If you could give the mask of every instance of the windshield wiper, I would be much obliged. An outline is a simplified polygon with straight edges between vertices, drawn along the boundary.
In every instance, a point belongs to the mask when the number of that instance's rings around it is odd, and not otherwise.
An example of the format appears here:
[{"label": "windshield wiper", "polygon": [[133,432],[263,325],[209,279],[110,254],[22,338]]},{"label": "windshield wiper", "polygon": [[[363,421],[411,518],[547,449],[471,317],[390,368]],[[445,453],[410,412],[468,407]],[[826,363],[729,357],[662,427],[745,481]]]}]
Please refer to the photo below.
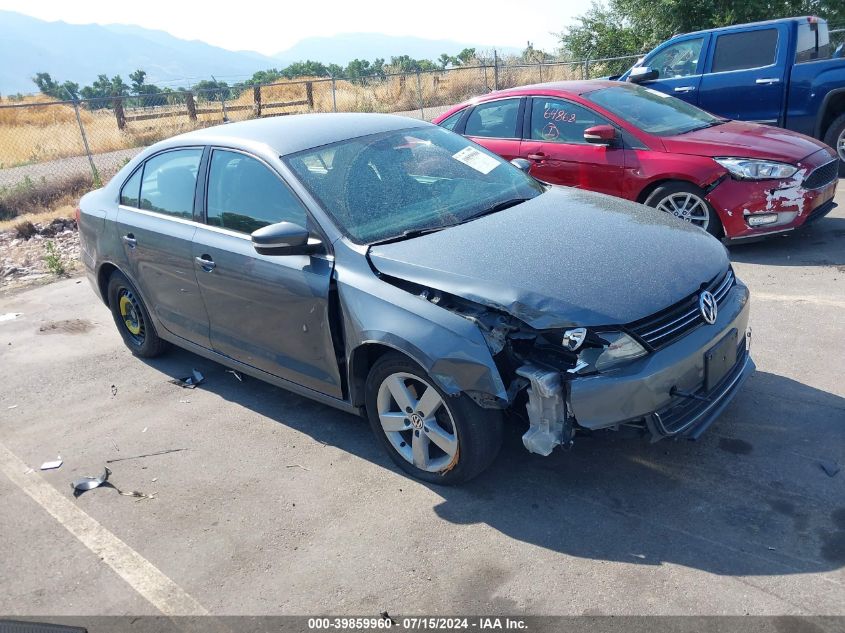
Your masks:
[{"label": "windshield wiper", "polygon": [[436,232],[455,225],[453,224],[439,226],[405,230],[401,234],[371,243],[370,246],[385,244],[387,244],[417,237],[427,234]]},{"label": "windshield wiper", "polygon": [[495,204],[463,219],[459,224],[463,224],[470,221],[498,212],[517,205],[532,199],[522,197],[524,198],[515,198],[503,201]]},{"label": "windshield wiper", "polygon": [[720,119],[715,121],[708,123],[698,127],[694,127],[683,131],[678,134],[678,135],[701,130],[717,126],[726,123],[729,119]]}]

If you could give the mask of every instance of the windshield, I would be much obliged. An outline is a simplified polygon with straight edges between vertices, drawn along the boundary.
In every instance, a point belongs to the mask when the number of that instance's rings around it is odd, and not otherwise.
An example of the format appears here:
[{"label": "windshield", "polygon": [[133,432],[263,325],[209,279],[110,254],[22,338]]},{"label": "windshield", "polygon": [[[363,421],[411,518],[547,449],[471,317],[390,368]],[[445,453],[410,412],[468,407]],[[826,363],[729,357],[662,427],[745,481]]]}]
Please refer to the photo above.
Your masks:
[{"label": "windshield", "polygon": [[355,138],[294,154],[284,158],[289,166],[330,215],[341,230],[355,242],[365,244],[381,241],[420,231],[435,230],[460,223],[473,217],[541,194],[545,189],[541,184],[506,161],[458,135],[437,127],[423,127],[389,132]]},{"label": "windshield", "polygon": [[619,85],[594,91],[583,96],[647,133],[659,136],[672,136],[719,124],[725,121],[681,100],[657,91],[630,84]]}]

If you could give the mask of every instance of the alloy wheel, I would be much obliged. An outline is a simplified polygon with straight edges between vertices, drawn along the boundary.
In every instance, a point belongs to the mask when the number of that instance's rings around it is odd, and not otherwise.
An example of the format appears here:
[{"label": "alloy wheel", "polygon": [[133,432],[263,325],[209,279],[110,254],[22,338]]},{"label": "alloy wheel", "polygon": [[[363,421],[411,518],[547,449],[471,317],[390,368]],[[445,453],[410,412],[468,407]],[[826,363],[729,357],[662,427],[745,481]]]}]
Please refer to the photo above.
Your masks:
[{"label": "alloy wheel", "polygon": [[393,448],[409,463],[422,470],[429,472],[440,472],[452,468],[458,457],[458,436],[451,412],[436,389],[418,376],[404,372],[390,374],[379,386],[377,398],[377,410],[382,429]]},{"label": "alloy wheel", "polygon": [[841,161],[845,161],[845,128],[840,133],[838,138],[836,148],[837,146],[837,152]]},{"label": "alloy wheel", "polygon": [[662,199],[656,206],[657,210],[668,213],[702,228],[707,231],[710,223],[710,210],[707,203],[701,198],[695,194],[690,192],[677,192],[669,195]]}]

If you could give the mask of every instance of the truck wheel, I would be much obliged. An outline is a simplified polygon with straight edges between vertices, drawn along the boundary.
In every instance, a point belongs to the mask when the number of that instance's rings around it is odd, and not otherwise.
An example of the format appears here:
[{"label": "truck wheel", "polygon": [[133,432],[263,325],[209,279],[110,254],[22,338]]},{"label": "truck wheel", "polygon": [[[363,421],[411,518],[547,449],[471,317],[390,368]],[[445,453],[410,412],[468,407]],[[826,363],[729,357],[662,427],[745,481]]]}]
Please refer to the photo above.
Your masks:
[{"label": "truck wheel", "polygon": [[827,129],[824,139],[825,143],[837,151],[839,158],[839,174],[841,177],[845,176],[845,112],[834,120]]},{"label": "truck wheel", "polygon": [[698,226],[718,238],[722,236],[723,231],[720,219],[710,204],[706,201],[704,192],[697,186],[688,182],[674,181],[664,183],[654,189],[646,199],[645,204],[655,208],[659,211],[665,212]]},{"label": "truck wheel", "polygon": [[127,278],[120,272],[116,270],[110,276],[107,293],[108,301],[115,323],[127,347],[137,356],[145,358],[152,358],[160,355],[170,347],[168,343],[159,337],[138,292]]},{"label": "truck wheel", "polygon": [[365,393],[367,414],[373,431],[392,459],[402,470],[416,478],[432,483],[448,485],[462,483],[478,475],[490,465],[498,453],[502,440],[502,417],[500,411],[483,409],[465,395],[447,396],[422,368],[401,354],[390,353],[379,358],[373,366],[366,381]]}]

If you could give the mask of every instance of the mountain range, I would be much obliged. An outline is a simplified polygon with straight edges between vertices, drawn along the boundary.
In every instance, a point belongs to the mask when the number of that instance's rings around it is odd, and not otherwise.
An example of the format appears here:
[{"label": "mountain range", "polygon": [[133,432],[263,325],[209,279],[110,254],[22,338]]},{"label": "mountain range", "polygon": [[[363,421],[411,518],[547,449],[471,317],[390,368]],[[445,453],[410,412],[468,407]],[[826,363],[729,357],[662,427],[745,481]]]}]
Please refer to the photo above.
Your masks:
[{"label": "mountain range", "polygon": [[[0,11],[0,95],[35,92],[35,87],[31,79],[37,72],[48,72],[57,81],[70,80],[83,85],[92,83],[99,74],[127,76],[136,69],[146,70],[148,83],[172,87],[186,86],[211,77],[231,83],[248,78],[256,71],[283,67],[295,61],[310,59],[324,63],[344,64],[355,58],[371,60],[378,57],[389,60],[391,56],[408,55],[414,58],[436,59],[442,53],[455,54],[468,47],[483,51],[492,50],[492,46],[413,37],[402,37],[373,33],[353,33],[327,37],[309,37],[271,57],[252,51],[232,51],[197,40],[183,40],[162,31],[131,25],[70,24],[60,21],[45,21],[11,11]],[[511,48],[498,48],[500,54],[511,54],[519,50]]]}]

